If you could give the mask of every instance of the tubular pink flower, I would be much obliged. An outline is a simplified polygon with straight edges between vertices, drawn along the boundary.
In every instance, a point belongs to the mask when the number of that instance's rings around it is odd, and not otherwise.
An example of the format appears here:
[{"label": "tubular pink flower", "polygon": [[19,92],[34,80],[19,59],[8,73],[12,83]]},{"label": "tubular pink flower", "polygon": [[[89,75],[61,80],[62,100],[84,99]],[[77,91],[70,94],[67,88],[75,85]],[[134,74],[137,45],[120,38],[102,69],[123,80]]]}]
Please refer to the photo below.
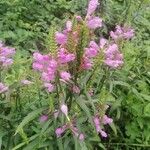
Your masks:
[{"label": "tubular pink flower", "polygon": [[94,124],[97,132],[98,134],[101,130],[100,123],[100,120],[98,116],[95,116],[93,119]]},{"label": "tubular pink flower", "polygon": [[10,66],[11,64],[12,66],[13,60],[12,58],[15,53],[15,49],[10,47],[6,47],[1,41],[0,43],[0,66],[3,66],[1,67],[6,68]]},{"label": "tubular pink flower", "polygon": [[83,59],[82,68],[87,70],[91,69],[93,65],[91,60],[87,57],[84,57]]},{"label": "tubular pink flower", "polygon": [[108,117],[107,115],[104,115],[102,119],[102,122],[105,126],[107,124],[111,124],[113,121],[113,119]]},{"label": "tubular pink flower", "polygon": [[72,29],[72,22],[71,21],[67,21],[66,24],[66,28],[69,33]]},{"label": "tubular pink flower", "polygon": [[36,61],[43,61],[43,55],[38,52],[35,52],[33,55],[33,59]]},{"label": "tubular pink flower", "polygon": [[98,5],[99,5],[98,0],[90,0],[88,6],[87,12],[87,16],[88,16],[92,15],[95,11]]},{"label": "tubular pink flower", "polygon": [[68,109],[67,105],[63,104],[62,104],[60,108],[60,109],[65,116],[68,116]]},{"label": "tubular pink flower", "polygon": [[123,55],[119,52],[118,47],[116,44],[113,44],[109,46],[105,52],[105,61],[104,61],[106,65],[110,66],[112,68],[116,68],[120,67],[123,63]]},{"label": "tubular pink flower", "polygon": [[101,130],[100,131],[101,136],[106,138],[107,137],[107,133],[105,131]]},{"label": "tubular pink flower", "polygon": [[74,85],[72,88],[73,93],[79,94],[80,92],[80,88],[78,86]]},{"label": "tubular pink flower", "polygon": [[73,134],[74,135],[78,138],[79,138],[80,141],[83,141],[84,139],[84,134],[83,133],[79,133],[79,131],[77,127],[74,127],[72,124],[71,128],[70,128]]},{"label": "tubular pink flower", "polygon": [[100,38],[99,45],[99,46],[102,50],[108,43],[108,41],[104,38]]},{"label": "tubular pink flower", "polygon": [[79,135],[79,139],[80,141],[84,141],[85,137],[83,133],[82,133],[80,134]]},{"label": "tubular pink flower", "polygon": [[41,117],[40,115],[39,121],[42,122],[46,122],[48,120],[48,116],[46,115],[42,115]]},{"label": "tubular pink flower", "polygon": [[32,82],[28,80],[21,80],[21,83],[25,85],[29,85],[33,83],[34,82]]},{"label": "tubular pink flower", "polygon": [[90,47],[96,49],[98,52],[99,48],[99,47],[95,41],[90,41],[89,46]]},{"label": "tubular pink flower", "polygon": [[102,137],[107,137],[107,133],[101,129],[100,122],[100,120],[98,116],[95,116],[93,119],[94,124],[97,132],[99,134],[100,133]]},{"label": "tubular pink flower", "polygon": [[82,17],[80,16],[76,16],[77,21],[82,21]]},{"label": "tubular pink flower", "polygon": [[98,51],[96,49],[90,48],[85,48],[85,55],[89,58],[95,57],[97,55]]},{"label": "tubular pink flower", "polygon": [[125,39],[129,39],[133,38],[135,34],[133,29],[128,29],[128,30],[124,32],[123,36]]},{"label": "tubular pink flower", "polygon": [[57,128],[55,131],[55,135],[56,133],[57,138],[61,137],[63,133],[64,133],[67,128],[67,126],[66,125],[62,125],[64,126]]},{"label": "tubular pink flower", "polygon": [[102,27],[102,19],[101,19],[98,17],[92,17],[94,18],[90,18],[87,22],[87,26],[91,29],[95,29],[99,27]]},{"label": "tubular pink flower", "polygon": [[70,73],[66,72],[67,71],[62,71],[60,74],[60,76],[63,80],[68,81],[72,78],[71,77]]},{"label": "tubular pink flower", "polygon": [[7,60],[6,58],[4,62],[3,60],[3,65],[1,66],[6,67],[7,67],[13,64],[13,60],[9,58],[7,58]]},{"label": "tubular pink flower", "polygon": [[112,39],[116,40],[121,39],[131,39],[134,35],[134,30],[128,27],[124,27],[126,26],[122,27],[118,25],[117,24],[115,31],[111,31],[110,33],[110,37],[111,35]]},{"label": "tubular pink flower", "polygon": [[54,85],[50,83],[44,83],[44,87],[46,88],[48,92],[52,92],[54,89]]},{"label": "tubular pink flower", "polygon": [[55,35],[56,41],[57,43],[63,45],[67,43],[67,36],[65,34],[58,32],[57,31]]},{"label": "tubular pink flower", "polygon": [[74,60],[75,59],[75,55],[67,52],[68,51],[63,48],[60,48],[58,52],[57,58],[58,56],[58,62],[63,64],[66,63],[67,63]]}]

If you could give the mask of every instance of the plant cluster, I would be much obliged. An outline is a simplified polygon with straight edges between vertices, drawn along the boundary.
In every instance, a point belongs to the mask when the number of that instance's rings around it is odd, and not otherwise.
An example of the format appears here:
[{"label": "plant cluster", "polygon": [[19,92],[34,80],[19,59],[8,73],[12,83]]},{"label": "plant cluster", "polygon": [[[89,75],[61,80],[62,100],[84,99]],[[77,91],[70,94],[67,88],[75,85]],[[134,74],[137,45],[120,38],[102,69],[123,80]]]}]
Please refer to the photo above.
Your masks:
[{"label": "plant cluster", "polygon": [[[137,16],[142,14],[133,14],[142,7],[140,0],[134,5],[130,0],[126,2],[118,1],[102,0],[99,4],[99,0],[90,0],[88,6],[87,10],[80,10],[81,6],[75,5],[78,3],[83,3],[82,7],[87,4],[85,0],[79,1],[44,1],[41,5],[41,1],[37,0],[27,3],[24,0],[20,1],[13,1],[13,3],[4,1],[0,2],[0,6],[4,9],[0,12],[0,17],[6,18],[0,24],[3,27],[0,36],[6,42],[0,42],[0,145],[0,149],[10,149],[14,150],[21,149],[25,150],[34,149],[69,149],[83,150],[90,149],[117,149],[144,148],[149,146],[150,139],[149,134],[150,129],[149,126],[149,98],[149,69],[148,37],[149,31],[148,24],[145,19],[141,24]],[[55,25],[63,17],[62,12],[66,13],[68,9],[71,12],[77,12],[82,15],[67,16],[67,20],[63,30],[54,28],[49,26],[55,19]],[[32,56],[23,52],[23,48],[29,52],[34,51]],[[144,11],[148,13],[147,9],[146,0],[142,3],[145,7]],[[122,11],[124,5],[128,6],[126,10]],[[129,26],[133,21],[134,29]],[[8,47],[9,44],[15,46],[15,48]],[[141,17],[148,19],[149,15]],[[141,25],[144,30],[139,30]],[[61,26],[65,22],[62,20]],[[98,13],[98,7],[101,13]],[[31,15],[32,11],[34,15]]]}]

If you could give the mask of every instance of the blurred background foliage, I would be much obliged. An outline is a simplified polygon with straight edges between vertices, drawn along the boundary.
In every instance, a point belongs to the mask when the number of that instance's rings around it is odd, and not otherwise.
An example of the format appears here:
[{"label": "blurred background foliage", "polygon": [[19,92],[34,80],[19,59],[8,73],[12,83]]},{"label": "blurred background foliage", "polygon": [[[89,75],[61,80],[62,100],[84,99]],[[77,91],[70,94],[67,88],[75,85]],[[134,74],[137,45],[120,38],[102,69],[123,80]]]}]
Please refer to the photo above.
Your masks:
[{"label": "blurred background foliage", "polygon": [[[97,14],[102,17],[105,23],[103,29],[97,31],[97,35],[108,37],[109,32],[114,29],[115,25],[120,24],[124,24],[132,26],[135,30],[136,35],[133,40],[125,45],[122,50],[125,56],[125,64],[121,71],[117,71],[112,75],[110,75],[107,87],[109,93],[111,93],[109,100],[113,102],[113,104],[109,113],[114,119],[115,127],[117,131],[117,135],[112,133],[108,140],[103,142],[107,149],[112,149],[116,150],[125,149],[136,149],[134,150],[148,149],[150,145],[150,69],[150,0],[100,0],[100,5]],[[60,29],[67,18],[71,18],[76,13],[82,16],[86,14],[87,0],[0,0],[0,39],[4,41],[7,44],[16,47],[20,53],[15,57],[19,61],[21,57],[28,57],[30,53],[37,49],[41,51],[45,50],[45,41],[48,37],[50,26],[54,26]],[[25,98],[26,94],[24,94]],[[34,89],[33,94],[34,96]]]}]

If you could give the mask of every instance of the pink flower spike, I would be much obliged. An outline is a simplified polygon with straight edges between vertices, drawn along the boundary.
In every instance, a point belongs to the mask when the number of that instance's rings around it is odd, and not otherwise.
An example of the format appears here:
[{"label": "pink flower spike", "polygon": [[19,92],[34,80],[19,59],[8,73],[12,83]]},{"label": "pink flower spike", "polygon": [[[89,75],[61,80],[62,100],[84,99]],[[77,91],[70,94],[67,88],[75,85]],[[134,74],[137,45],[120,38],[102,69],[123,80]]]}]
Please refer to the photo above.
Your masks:
[{"label": "pink flower spike", "polygon": [[101,19],[98,17],[93,17],[95,18],[90,18],[87,22],[87,26],[91,29],[95,29],[99,27],[102,27],[102,19]]},{"label": "pink flower spike", "polygon": [[41,121],[39,122],[46,122],[48,120],[48,116],[46,115],[42,115],[39,120]]},{"label": "pink flower spike", "polygon": [[87,12],[87,16],[89,16],[94,13],[94,12],[99,4],[98,0],[90,0],[89,3]]},{"label": "pink flower spike", "polygon": [[72,78],[71,77],[70,73],[66,72],[67,71],[62,71],[60,74],[60,76],[63,80],[68,81]]},{"label": "pink flower spike", "polygon": [[60,109],[65,116],[68,116],[68,109],[67,105],[63,104],[62,104],[60,108]]},{"label": "pink flower spike", "polygon": [[65,34],[58,32],[57,31],[55,35],[56,41],[57,43],[62,45],[66,44],[67,40],[67,36]]}]

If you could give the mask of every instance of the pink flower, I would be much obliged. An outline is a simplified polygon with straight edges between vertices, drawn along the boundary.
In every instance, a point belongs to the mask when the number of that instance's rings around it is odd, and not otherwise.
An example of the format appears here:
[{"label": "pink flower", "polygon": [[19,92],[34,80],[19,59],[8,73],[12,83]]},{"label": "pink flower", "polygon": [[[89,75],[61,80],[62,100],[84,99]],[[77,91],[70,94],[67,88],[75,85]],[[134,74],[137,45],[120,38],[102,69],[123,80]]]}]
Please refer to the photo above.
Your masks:
[{"label": "pink flower", "polygon": [[25,85],[29,85],[33,83],[34,82],[32,82],[28,80],[21,80],[21,83]]},{"label": "pink flower", "polygon": [[55,35],[56,41],[57,43],[63,45],[67,43],[67,36],[65,34],[58,32],[57,31]]},{"label": "pink flower", "polygon": [[134,37],[135,34],[133,29],[127,29],[129,30],[125,31],[123,35],[125,39],[132,39],[130,38]]},{"label": "pink flower", "polygon": [[106,138],[107,137],[107,133],[105,131],[101,130],[100,131],[101,136]]},{"label": "pink flower", "polygon": [[91,89],[90,88],[88,92],[90,96],[93,96],[94,94],[94,92],[92,88]]},{"label": "pink flower", "polygon": [[83,59],[82,68],[87,70],[91,69],[93,65],[91,60],[87,57],[84,57]]},{"label": "pink flower", "polygon": [[101,129],[100,122],[100,120],[98,116],[95,116],[93,119],[93,120],[97,133],[100,133],[102,137],[107,137],[107,133]]},{"label": "pink flower", "polygon": [[90,41],[89,46],[90,47],[97,50],[98,52],[99,48],[99,47],[95,41]]},{"label": "pink flower", "polygon": [[89,45],[89,48],[85,48],[85,56],[89,58],[95,57],[98,53],[99,50],[99,46],[93,41],[91,41]]},{"label": "pink flower", "polygon": [[72,128],[70,128],[73,134],[74,135],[79,138],[80,141],[83,141],[84,139],[84,134],[83,133],[79,133],[79,131],[77,127],[74,127],[73,123],[71,127]]},{"label": "pink flower", "polygon": [[83,133],[82,132],[79,136],[79,140],[82,141],[86,138],[85,137]]},{"label": "pink flower", "polygon": [[41,76],[41,79],[45,82],[53,81],[55,79],[55,75],[54,72],[43,72]]},{"label": "pink flower", "polygon": [[54,115],[55,120],[59,115],[60,111],[56,110],[55,110],[53,115]]},{"label": "pink flower", "polygon": [[1,41],[0,44],[0,65],[4,68],[9,67],[11,64],[12,66],[13,60],[12,58],[15,53],[15,49],[13,48],[4,46],[4,45]]},{"label": "pink flower", "polygon": [[13,48],[3,46],[2,48],[1,46],[1,50],[0,55],[2,55],[6,57],[12,57],[15,53],[15,49]]},{"label": "pink flower", "polygon": [[46,88],[48,92],[52,92],[54,89],[54,85],[50,83],[44,83],[44,87]]},{"label": "pink flower", "polygon": [[79,94],[80,92],[80,88],[78,86],[74,85],[72,88],[73,93]]},{"label": "pink flower", "polygon": [[97,55],[98,51],[96,49],[90,48],[85,48],[85,55],[89,58],[95,57]]},{"label": "pink flower", "polygon": [[76,16],[77,21],[82,21],[82,17],[80,16]]},{"label": "pink flower", "polygon": [[70,73],[66,72],[67,71],[62,71],[60,74],[60,76],[63,80],[68,81],[72,78],[71,77]]},{"label": "pink flower", "polygon": [[43,65],[38,62],[34,62],[32,65],[33,69],[36,70],[40,71],[43,70]]},{"label": "pink flower", "polygon": [[118,47],[116,44],[113,44],[109,46],[105,52],[105,61],[104,61],[106,65],[110,66],[112,68],[116,68],[120,67],[123,63],[123,55],[119,52]]},{"label": "pink flower", "polygon": [[124,27],[126,26],[122,27],[118,25],[117,24],[116,29],[115,31],[111,31],[110,34],[110,36],[113,37],[111,38],[115,40],[122,39],[131,39],[134,35],[134,30],[128,27]]},{"label": "pink flower", "polygon": [[87,22],[87,26],[91,29],[95,29],[99,27],[102,27],[102,19],[101,19],[98,17],[92,17],[94,18],[90,18]]},{"label": "pink flower", "polygon": [[98,1],[99,0],[90,0],[89,3],[87,12],[87,16],[89,16],[94,13],[94,12],[99,4]]},{"label": "pink flower", "polygon": [[65,116],[68,116],[68,109],[67,105],[63,104],[62,104],[60,108],[60,109]]},{"label": "pink flower", "polygon": [[0,81],[0,94],[4,92],[8,91],[8,86],[6,86],[2,83]]},{"label": "pink flower", "polygon": [[111,124],[113,121],[114,120],[110,118],[106,115],[104,115],[102,119],[102,123],[105,125],[106,124]]},{"label": "pink flower", "polygon": [[35,52],[33,55],[33,59],[37,61],[42,61],[43,59],[43,55],[38,52]]},{"label": "pink flower", "polygon": [[100,120],[98,116],[95,116],[93,119],[94,124],[97,132],[98,134],[101,130],[100,123]]},{"label": "pink flower", "polygon": [[104,47],[108,42],[106,39],[102,38],[100,38],[99,45],[99,46],[102,50]]},{"label": "pink flower", "polygon": [[13,60],[9,58],[6,58],[4,62],[3,60],[3,65],[1,66],[6,67],[7,67],[13,64]]},{"label": "pink flower", "polygon": [[67,128],[67,126],[66,125],[62,125],[64,126],[57,128],[55,131],[55,135],[56,133],[57,138],[61,137],[63,133],[64,133]]},{"label": "pink flower", "polygon": [[63,63],[61,64],[67,63],[74,60],[75,59],[75,55],[67,52],[68,51],[63,48],[61,48],[60,50],[59,48],[58,55],[58,59],[59,63]]},{"label": "pink flower", "polygon": [[47,115],[44,115],[40,116],[40,120],[39,118],[40,122],[46,122],[48,120],[48,116]]},{"label": "pink flower", "polygon": [[66,26],[68,32],[70,32],[72,29],[72,22],[71,21],[67,21]]}]

